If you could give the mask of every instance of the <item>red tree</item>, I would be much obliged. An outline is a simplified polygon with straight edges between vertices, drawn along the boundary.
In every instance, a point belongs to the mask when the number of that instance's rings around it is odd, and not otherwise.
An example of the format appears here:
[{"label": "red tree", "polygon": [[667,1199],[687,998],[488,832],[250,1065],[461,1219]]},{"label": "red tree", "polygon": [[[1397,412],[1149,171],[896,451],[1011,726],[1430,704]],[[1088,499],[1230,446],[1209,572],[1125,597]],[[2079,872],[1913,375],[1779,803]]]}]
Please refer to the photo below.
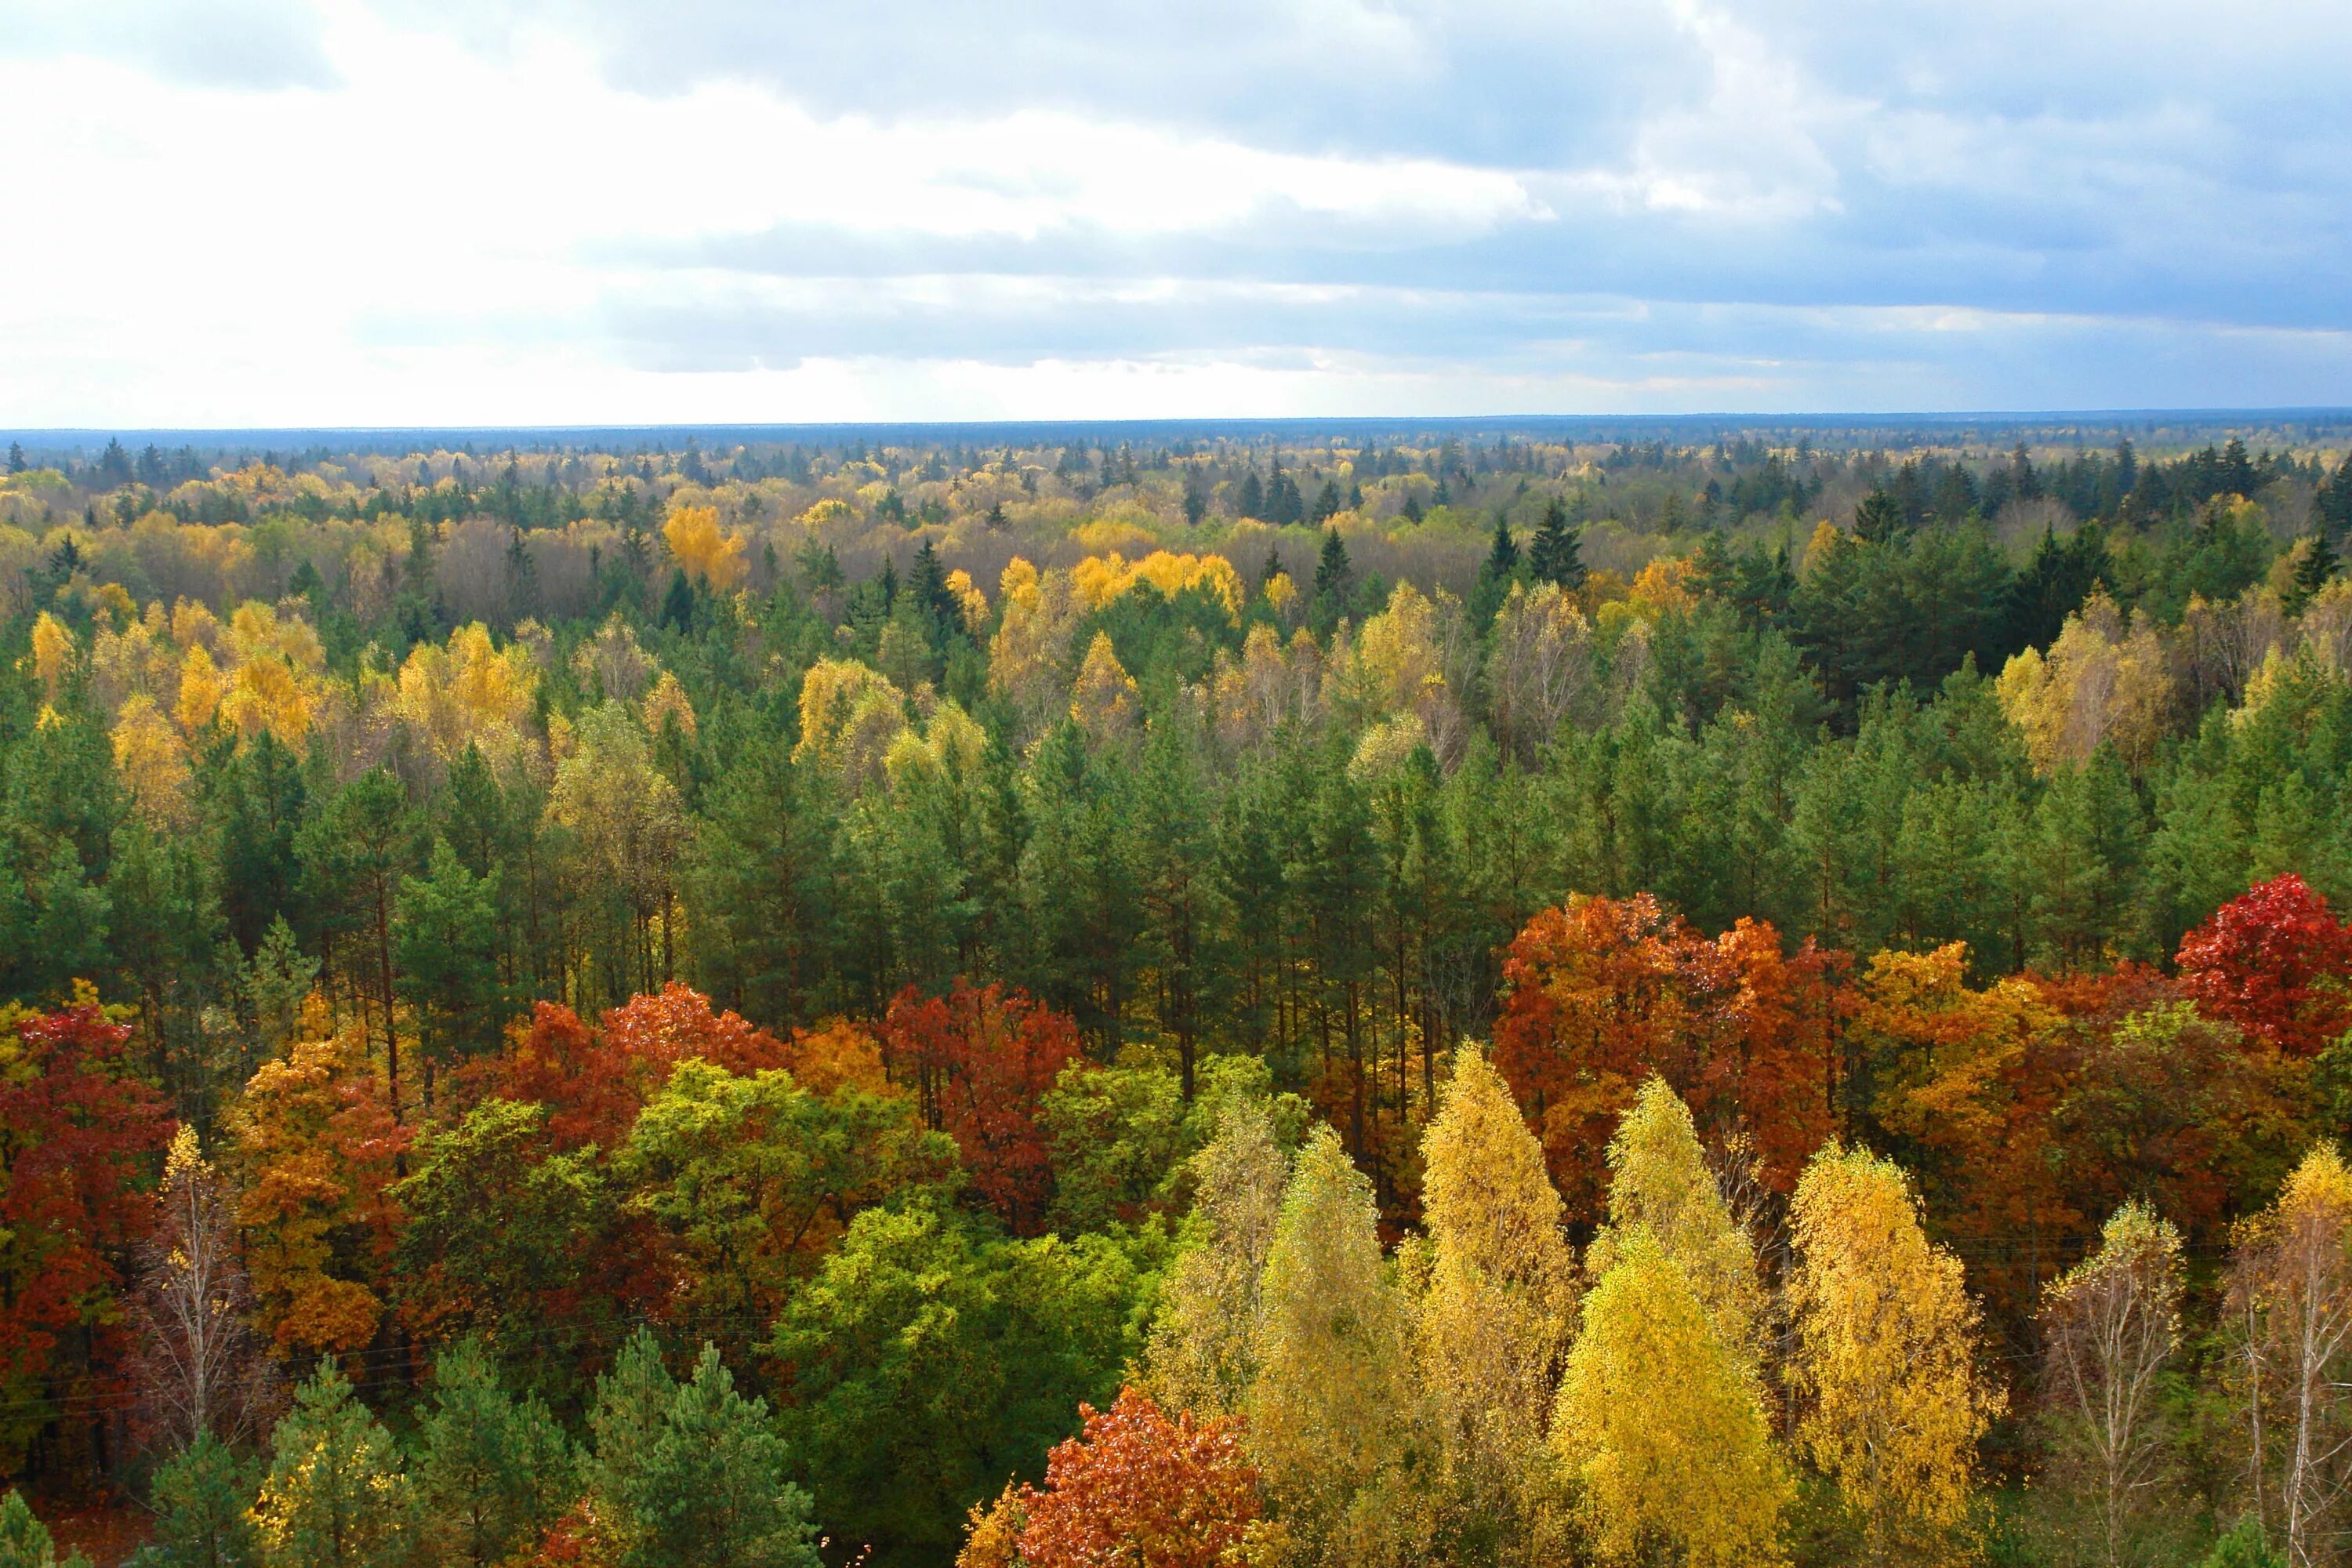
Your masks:
[{"label": "red tree", "polygon": [[1261,1511],[1258,1477],[1242,1456],[1238,1422],[1229,1417],[1197,1424],[1189,1410],[1170,1420],[1150,1398],[1129,1387],[1107,1413],[1081,1405],[1083,1431],[1050,1452],[1045,1489],[1024,1488],[1020,1505],[1026,1521],[1018,1538],[1021,1561],[1035,1568],[1214,1568],[1234,1559]]},{"label": "red tree", "polygon": [[2325,900],[2291,873],[2253,887],[2183,939],[2178,956],[2184,985],[2207,1016],[2230,1022],[2284,1056],[2309,1058],[2352,1027],[2352,933],[2331,916]]},{"label": "red tree", "polygon": [[960,978],[948,996],[925,998],[910,985],[890,1005],[884,1026],[885,1057],[894,1073],[913,1078],[926,1125],[953,1136],[976,1191],[1021,1234],[1035,1231],[1051,1194],[1052,1174],[1047,1146],[1037,1120],[1040,1100],[1078,1052],[1078,1033],[1071,1018],[992,984],[977,990]]},{"label": "red tree", "polygon": [[173,1130],[158,1094],[131,1076],[124,1049],[131,1027],[108,1022],[97,1005],[85,1005],[0,1025],[0,1382],[14,1417],[0,1420],[0,1472],[18,1468],[22,1443],[68,1403],[90,1410],[97,1378],[122,1353],[120,1300],[128,1253],[149,1212],[138,1191],[157,1168]]},{"label": "red tree", "polygon": [[659,993],[641,995],[604,1014],[593,1031],[569,1007],[541,1001],[498,1075],[497,1093],[547,1107],[549,1134],[560,1150],[594,1142],[610,1150],[625,1136],[647,1099],[659,1090],[679,1061],[698,1057],[738,1075],[788,1066],[789,1051],[774,1036],[730,1012],[714,1013],[707,996],[674,981]]},{"label": "red tree", "polygon": [[1504,966],[1508,992],[1496,1026],[1496,1062],[1541,1136],[1554,1179],[1577,1218],[1597,1217],[1606,1191],[1603,1152],[1618,1119],[1650,1072],[1656,1071],[1685,1096],[1702,1128],[1717,1133],[1746,1125],[1771,1184],[1787,1191],[1809,1155],[1831,1132],[1837,1014],[1844,1004],[1836,979],[1843,957],[1807,945],[1790,956],[1770,924],[1744,919],[1719,938],[1708,940],[1643,892],[1623,900],[1582,896],[1538,915],[1512,943]]}]

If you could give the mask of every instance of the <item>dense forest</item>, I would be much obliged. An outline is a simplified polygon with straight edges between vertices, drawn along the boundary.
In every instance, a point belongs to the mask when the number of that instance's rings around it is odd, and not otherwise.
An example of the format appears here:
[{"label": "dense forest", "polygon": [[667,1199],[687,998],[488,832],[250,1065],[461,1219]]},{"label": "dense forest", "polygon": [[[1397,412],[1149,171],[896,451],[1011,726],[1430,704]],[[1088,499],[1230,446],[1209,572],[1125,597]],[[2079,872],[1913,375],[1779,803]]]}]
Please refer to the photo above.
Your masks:
[{"label": "dense forest", "polygon": [[1304,430],[571,440],[12,447],[0,483],[0,1568],[133,1552],[142,1564],[1274,1564],[2341,1563],[2352,1537],[2352,436],[2331,426],[1874,431]]}]

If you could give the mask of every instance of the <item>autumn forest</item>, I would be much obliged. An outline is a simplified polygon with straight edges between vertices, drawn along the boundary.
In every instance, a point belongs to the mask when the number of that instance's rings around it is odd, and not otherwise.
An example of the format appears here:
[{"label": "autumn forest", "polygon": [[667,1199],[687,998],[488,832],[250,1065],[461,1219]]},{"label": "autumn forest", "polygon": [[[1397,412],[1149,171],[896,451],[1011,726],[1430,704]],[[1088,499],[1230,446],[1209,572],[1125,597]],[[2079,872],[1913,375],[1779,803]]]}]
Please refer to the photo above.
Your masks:
[{"label": "autumn forest", "polygon": [[0,1568],[1060,1568],[2335,1564],[2352,1552],[2352,426],[2180,417],[2100,423],[1095,426],[206,439],[18,437],[0,475]]}]

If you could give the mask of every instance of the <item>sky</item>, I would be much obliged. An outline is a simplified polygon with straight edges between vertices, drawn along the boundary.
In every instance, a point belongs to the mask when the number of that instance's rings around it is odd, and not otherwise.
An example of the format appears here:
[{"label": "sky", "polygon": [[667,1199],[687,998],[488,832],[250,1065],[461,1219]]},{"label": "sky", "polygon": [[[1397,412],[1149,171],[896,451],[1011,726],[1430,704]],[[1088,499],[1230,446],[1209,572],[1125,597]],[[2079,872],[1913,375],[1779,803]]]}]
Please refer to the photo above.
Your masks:
[{"label": "sky", "polygon": [[1508,4],[1482,0],[1062,0],[988,5],[938,0],[0,0],[0,427],[184,427],[2287,407],[2352,405],[2352,93],[2344,89],[2347,0],[2236,6],[2116,0],[1770,0]]}]

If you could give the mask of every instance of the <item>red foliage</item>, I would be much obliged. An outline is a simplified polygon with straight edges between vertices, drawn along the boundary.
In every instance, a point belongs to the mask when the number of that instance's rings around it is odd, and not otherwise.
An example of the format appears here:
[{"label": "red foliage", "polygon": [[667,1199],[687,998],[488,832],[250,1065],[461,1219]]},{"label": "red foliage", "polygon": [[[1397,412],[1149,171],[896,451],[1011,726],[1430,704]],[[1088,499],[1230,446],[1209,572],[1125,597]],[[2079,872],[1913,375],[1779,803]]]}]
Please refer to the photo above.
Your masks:
[{"label": "red foliage", "polygon": [[1585,896],[1538,914],[1512,943],[1504,966],[1508,993],[1496,1027],[1496,1062],[1538,1130],[1552,1173],[1574,1217],[1591,1219],[1601,1213],[1605,1187],[1603,1152],[1619,1117],[1651,1071],[1660,1073],[1688,1100],[1703,1130],[1723,1133],[1742,1123],[1753,1137],[1769,1182],[1784,1192],[1831,1131],[1842,956],[1807,945],[1788,955],[1770,924],[1747,920],[1711,942],[1643,892],[1621,900]]},{"label": "red foliage", "polygon": [[61,1397],[89,1394],[89,1379],[121,1349],[118,1298],[125,1257],[149,1210],[137,1193],[170,1138],[172,1127],[158,1094],[131,1076],[124,1055],[130,1026],[109,1023],[98,1005],[85,1005],[25,1018],[16,1026],[14,1046],[0,1033],[0,1386],[39,1379]]},{"label": "red foliage", "polygon": [[1107,1413],[1081,1405],[1082,1434],[1057,1446],[1049,1456],[1045,1489],[1024,1488],[1022,1500],[1026,1521],[1018,1541],[1022,1562],[1038,1568],[1212,1568],[1234,1559],[1261,1508],[1258,1477],[1242,1456],[1238,1421],[1229,1417],[1197,1424],[1189,1410],[1170,1420],[1150,1398],[1129,1387]]},{"label": "red foliage", "polygon": [[1078,1034],[1071,1018],[993,984],[977,990],[960,978],[948,996],[924,998],[910,985],[891,1004],[883,1026],[886,1058],[894,1072],[913,1076],[925,1123],[954,1137],[975,1190],[1022,1234],[1033,1233],[1041,1222],[1051,1191],[1052,1174],[1046,1143],[1037,1119],[1040,1100],[1078,1052]]},{"label": "red foliage", "polygon": [[2330,915],[2325,900],[2291,873],[2253,887],[2183,939],[2178,956],[2185,986],[2207,1016],[2236,1024],[2252,1037],[2290,1057],[2312,1058],[2352,1026],[2352,933]]},{"label": "red foliage", "polygon": [[603,1016],[600,1028],[591,1031],[570,1007],[541,1001],[505,1062],[497,1092],[547,1107],[549,1133],[558,1148],[566,1151],[592,1142],[609,1149],[624,1138],[642,1106],[665,1082],[678,1062],[698,1057],[739,1075],[788,1065],[788,1049],[775,1037],[730,1012],[714,1013],[707,997],[676,982],[656,994],[641,995]]}]

